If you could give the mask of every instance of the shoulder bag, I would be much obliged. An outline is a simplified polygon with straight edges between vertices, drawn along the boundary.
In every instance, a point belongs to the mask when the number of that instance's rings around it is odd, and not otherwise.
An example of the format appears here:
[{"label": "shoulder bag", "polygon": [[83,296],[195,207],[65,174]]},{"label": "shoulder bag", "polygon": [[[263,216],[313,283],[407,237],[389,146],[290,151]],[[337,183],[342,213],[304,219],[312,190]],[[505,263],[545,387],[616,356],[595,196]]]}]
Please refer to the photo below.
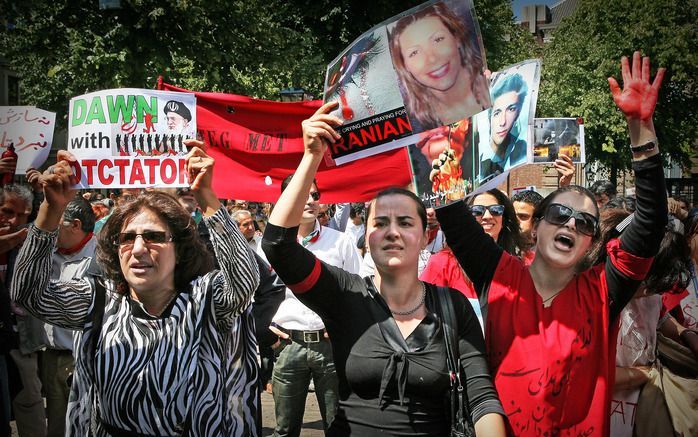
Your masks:
[{"label": "shoulder bag", "polygon": [[449,392],[451,425],[450,437],[474,437],[475,433],[469,408],[467,394],[462,383],[463,369],[459,358],[457,322],[449,289],[445,287],[436,287],[439,315],[441,319],[442,329],[444,336],[448,367],[450,376],[450,388]]}]

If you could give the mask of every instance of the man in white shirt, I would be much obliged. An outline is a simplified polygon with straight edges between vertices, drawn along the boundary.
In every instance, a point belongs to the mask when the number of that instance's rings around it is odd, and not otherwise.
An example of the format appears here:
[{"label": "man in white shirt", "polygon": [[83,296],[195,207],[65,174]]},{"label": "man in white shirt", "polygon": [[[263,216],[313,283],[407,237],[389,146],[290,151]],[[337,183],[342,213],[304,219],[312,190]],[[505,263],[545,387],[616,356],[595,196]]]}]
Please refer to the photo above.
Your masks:
[{"label": "man in white shirt", "polygon": [[237,223],[240,231],[247,241],[252,250],[256,252],[259,247],[259,243],[262,239],[261,235],[257,235],[254,223],[254,218],[249,210],[238,210],[233,213],[232,217]]},{"label": "man in white shirt", "polygon": [[[84,278],[95,256],[96,242],[93,232],[95,221],[95,216],[89,201],[77,196],[66,208],[58,232],[56,247],[52,256],[51,279],[67,281],[76,278]],[[47,437],[64,436],[67,405],[70,391],[69,380],[74,370],[73,347],[73,331],[44,324],[47,349],[42,353],[41,368],[42,382],[47,404],[46,408],[48,423]]]},{"label": "man in white shirt", "polygon": [[[272,388],[275,404],[277,423],[274,436],[299,436],[301,429],[309,383],[312,377],[325,431],[329,428],[337,409],[338,393],[338,383],[332,356],[332,347],[326,334],[324,324],[319,316],[300,302],[290,290],[286,288],[286,297],[280,306],[274,318],[270,329],[279,336],[279,343],[274,346],[277,357],[272,376]],[[312,252],[321,261],[353,273],[358,273],[360,266],[359,253],[347,235],[330,228],[321,226],[317,220],[319,209],[320,192],[315,182],[311,187],[298,231],[298,238],[302,245]],[[282,192],[290,181],[291,175],[282,182]]]}]

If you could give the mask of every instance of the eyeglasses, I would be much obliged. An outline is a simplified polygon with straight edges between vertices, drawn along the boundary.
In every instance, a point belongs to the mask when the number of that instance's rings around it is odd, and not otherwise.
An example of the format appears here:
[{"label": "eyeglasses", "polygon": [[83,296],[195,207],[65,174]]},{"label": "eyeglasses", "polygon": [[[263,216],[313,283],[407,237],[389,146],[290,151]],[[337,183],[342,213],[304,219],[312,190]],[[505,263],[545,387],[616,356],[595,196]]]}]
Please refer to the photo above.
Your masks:
[{"label": "eyeglasses", "polygon": [[585,235],[592,236],[596,234],[598,223],[598,219],[589,213],[576,211],[574,209],[564,205],[553,203],[547,207],[543,219],[552,225],[563,225],[568,222],[570,218],[575,218],[575,224],[576,230]]},{"label": "eyeglasses", "polygon": [[315,191],[310,193],[311,198],[315,201],[319,201],[321,194],[320,196],[320,192]]},{"label": "eyeglasses", "polygon": [[115,244],[121,246],[132,246],[138,236],[141,236],[145,244],[162,244],[173,241],[173,237],[167,235],[167,232],[163,231],[145,231],[141,233],[131,232],[123,232],[118,235],[115,240]]},{"label": "eyeglasses", "polygon": [[491,205],[487,206],[481,205],[472,205],[470,208],[472,215],[476,217],[482,217],[487,209],[492,216],[498,217],[503,215],[505,209],[505,205],[495,205]]},{"label": "eyeglasses", "polygon": [[328,214],[325,212],[319,212],[317,216],[319,218],[323,218]]}]

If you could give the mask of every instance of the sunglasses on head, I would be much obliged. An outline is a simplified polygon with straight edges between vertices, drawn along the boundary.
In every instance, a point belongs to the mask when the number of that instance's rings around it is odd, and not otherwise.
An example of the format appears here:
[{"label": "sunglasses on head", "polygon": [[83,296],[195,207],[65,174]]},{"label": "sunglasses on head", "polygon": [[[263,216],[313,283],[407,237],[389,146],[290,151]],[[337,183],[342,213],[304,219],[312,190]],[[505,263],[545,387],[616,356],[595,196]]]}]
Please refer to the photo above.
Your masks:
[{"label": "sunglasses on head", "polygon": [[167,235],[166,231],[145,231],[141,233],[131,232],[123,232],[118,235],[115,240],[115,244],[122,246],[132,246],[138,236],[141,236],[145,244],[161,244],[173,241],[173,237]]},{"label": "sunglasses on head", "polygon": [[318,201],[320,198],[320,192],[315,191],[310,193],[311,198],[315,201]]},{"label": "sunglasses on head", "polygon": [[595,236],[598,225],[598,219],[589,213],[577,211],[567,206],[560,204],[552,203],[547,208],[544,215],[544,220],[553,225],[563,225],[568,222],[570,218],[575,218],[575,224],[576,230],[585,235],[590,236]]},{"label": "sunglasses on head", "polygon": [[491,205],[487,206],[481,205],[472,205],[470,208],[472,215],[476,217],[482,217],[487,209],[492,216],[502,216],[505,210],[505,206],[496,204],[497,205]]}]

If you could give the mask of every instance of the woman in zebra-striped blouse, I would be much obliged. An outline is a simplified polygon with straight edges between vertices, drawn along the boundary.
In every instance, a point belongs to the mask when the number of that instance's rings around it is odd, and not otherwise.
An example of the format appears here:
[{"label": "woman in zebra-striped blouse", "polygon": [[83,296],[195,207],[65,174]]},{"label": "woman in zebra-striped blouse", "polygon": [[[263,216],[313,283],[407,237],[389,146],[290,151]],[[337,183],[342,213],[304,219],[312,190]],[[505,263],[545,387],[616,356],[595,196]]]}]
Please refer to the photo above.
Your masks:
[{"label": "woman in zebra-striped blouse", "polygon": [[66,282],[49,280],[51,256],[65,205],[72,199],[70,155],[59,151],[59,162],[41,176],[46,199],[18,257],[11,290],[13,298],[36,316],[51,324],[79,331],[75,369],[66,426],[68,436],[111,436],[128,435],[151,436],[226,436],[243,434],[233,413],[242,401],[237,387],[244,369],[234,358],[245,345],[236,334],[240,312],[245,310],[258,283],[258,270],[244,239],[211,188],[214,161],[195,146],[187,157],[186,167],[192,188],[202,209],[220,267],[219,271],[210,271],[205,249],[190,218],[173,197],[163,193],[147,192],[118,207],[100,234],[96,257],[107,281],[79,278]]}]

